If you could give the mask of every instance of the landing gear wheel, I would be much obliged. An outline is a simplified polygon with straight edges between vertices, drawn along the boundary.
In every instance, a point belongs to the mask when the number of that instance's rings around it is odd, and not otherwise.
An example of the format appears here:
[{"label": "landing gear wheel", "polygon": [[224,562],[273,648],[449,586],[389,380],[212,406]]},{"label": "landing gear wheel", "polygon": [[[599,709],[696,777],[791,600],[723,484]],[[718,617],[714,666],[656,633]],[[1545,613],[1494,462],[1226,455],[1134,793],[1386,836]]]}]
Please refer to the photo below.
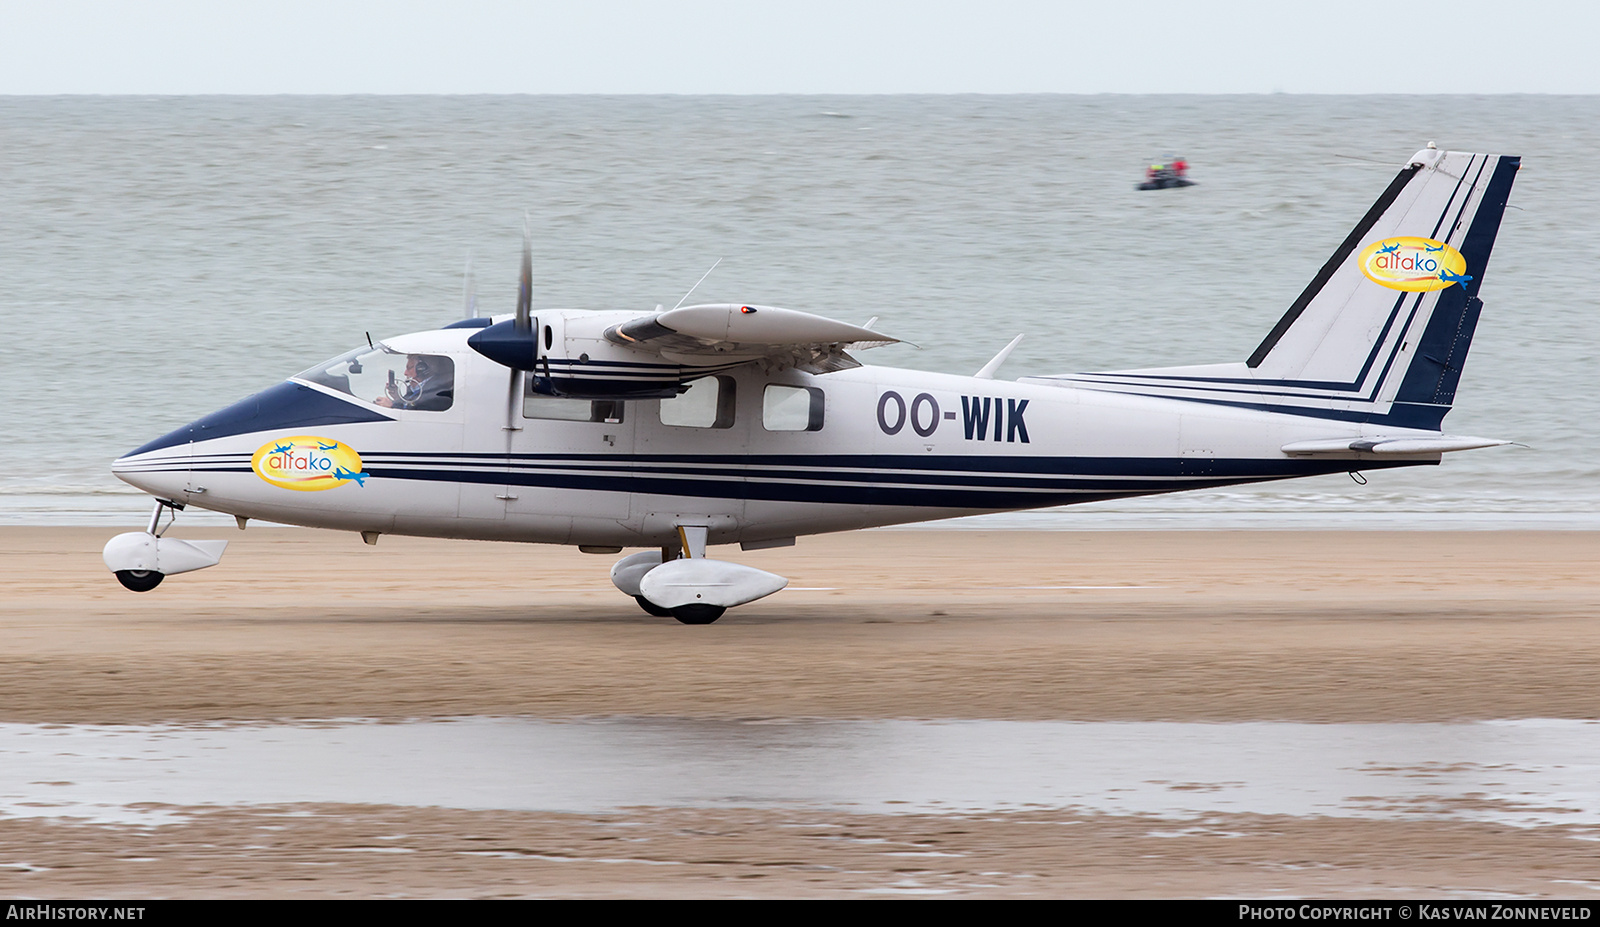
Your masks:
[{"label": "landing gear wheel", "polygon": [[690,604],[671,609],[670,614],[680,622],[691,625],[706,625],[715,622],[726,611],[726,607],[702,604]]},{"label": "landing gear wheel", "polygon": [[656,617],[671,617],[674,613],[670,610],[657,605],[641,595],[635,595],[634,598],[642,609],[649,614]]},{"label": "landing gear wheel", "polygon": [[151,570],[122,570],[115,572],[115,576],[127,589],[137,592],[145,592],[153,590],[162,582],[165,574]]}]

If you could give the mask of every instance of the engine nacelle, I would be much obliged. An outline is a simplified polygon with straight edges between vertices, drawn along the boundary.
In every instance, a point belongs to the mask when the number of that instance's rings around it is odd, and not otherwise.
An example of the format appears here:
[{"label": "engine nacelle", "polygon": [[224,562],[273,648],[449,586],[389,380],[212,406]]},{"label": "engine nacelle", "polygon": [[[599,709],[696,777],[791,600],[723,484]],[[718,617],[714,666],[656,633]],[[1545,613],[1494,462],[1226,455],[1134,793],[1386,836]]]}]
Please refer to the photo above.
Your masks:
[{"label": "engine nacelle", "polygon": [[[519,329],[513,319],[489,325],[467,338],[468,345],[483,356],[506,367],[530,373],[533,393],[560,398],[600,400],[613,399],[670,399],[683,391],[687,382],[715,371],[664,361],[655,354],[642,354],[599,338],[577,338],[572,340],[583,347],[575,357],[562,356],[562,352],[544,351],[537,318],[528,330]],[[717,364],[715,370],[725,369],[730,364]]]}]

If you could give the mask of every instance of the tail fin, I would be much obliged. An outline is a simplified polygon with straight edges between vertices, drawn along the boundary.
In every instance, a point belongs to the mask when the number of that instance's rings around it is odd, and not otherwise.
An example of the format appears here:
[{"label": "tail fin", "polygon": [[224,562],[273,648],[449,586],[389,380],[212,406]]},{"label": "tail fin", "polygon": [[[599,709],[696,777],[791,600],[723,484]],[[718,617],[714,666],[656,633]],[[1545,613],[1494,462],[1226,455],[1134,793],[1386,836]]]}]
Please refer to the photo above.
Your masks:
[{"label": "tail fin", "polygon": [[[1520,159],[1424,149],[1403,169],[1246,363],[1265,379],[1334,381],[1358,388],[1375,374],[1384,380],[1372,399],[1391,401],[1390,415],[1434,429],[1451,404],[1482,304],[1477,297]],[[1398,340],[1398,350],[1384,358],[1385,343]],[[1453,252],[1460,255],[1459,267],[1448,267]],[[1371,370],[1381,358],[1387,370]]]},{"label": "tail fin", "polygon": [[1450,408],[1482,304],[1477,296],[1519,163],[1516,157],[1439,151],[1429,147],[1410,160],[1245,363],[1079,375],[1064,379],[1080,385],[1337,419],[1436,430]]}]

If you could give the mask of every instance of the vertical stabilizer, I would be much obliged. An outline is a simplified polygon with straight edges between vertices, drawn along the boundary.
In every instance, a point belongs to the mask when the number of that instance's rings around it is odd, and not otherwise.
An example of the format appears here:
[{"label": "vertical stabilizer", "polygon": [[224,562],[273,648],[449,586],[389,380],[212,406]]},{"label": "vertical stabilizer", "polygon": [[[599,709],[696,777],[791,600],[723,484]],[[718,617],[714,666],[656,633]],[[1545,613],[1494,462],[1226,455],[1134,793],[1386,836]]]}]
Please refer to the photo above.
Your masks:
[{"label": "vertical stabilizer", "polygon": [[1520,160],[1515,157],[1423,150],[1403,169],[1246,363],[1266,380],[1343,382],[1359,388],[1374,377],[1383,379],[1373,399],[1393,402],[1389,416],[1434,427],[1451,404],[1482,304],[1477,297]]},{"label": "vertical stabilizer", "polygon": [[1434,430],[1450,408],[1482,305],[1477,296],[1519,164],[1517,157],[1440,151],[1430,147],[1418,152],[1405,165],[1245,363],[1085,374],[1051,379],[1098,388],[1337,419]]}]

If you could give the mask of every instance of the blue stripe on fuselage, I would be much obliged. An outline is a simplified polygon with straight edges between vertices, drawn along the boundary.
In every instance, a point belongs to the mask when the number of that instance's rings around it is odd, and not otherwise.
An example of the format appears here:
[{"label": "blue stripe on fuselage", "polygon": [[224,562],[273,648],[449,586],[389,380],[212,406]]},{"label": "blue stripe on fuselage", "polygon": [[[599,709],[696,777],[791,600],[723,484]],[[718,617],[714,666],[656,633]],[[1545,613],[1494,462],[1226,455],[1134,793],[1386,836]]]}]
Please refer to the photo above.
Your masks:
[{"label": "blue stripe on fuselage", "polygon": [[[1430,461],[1308,459],[946,456],[933,459],[911,455],[660,455],[427,453],[374,451],[363,454],[364,469],[375,479],[520,486],[699,497],[846,504],[996,509],[1029,508],[1341,472],[1437,463]],[[218,458],[195,468],[211,472],[250,472],[242,454],[230,461]]]},{"label": "blue stripe on fuselage", "polygon": [[285,381],[208,415],[145,444],[123,456],[132,456],[168,447],[259,431],[276,431],[361,422],[390,421],[394,419],[366,405],[337,398],[292,381]]}]

